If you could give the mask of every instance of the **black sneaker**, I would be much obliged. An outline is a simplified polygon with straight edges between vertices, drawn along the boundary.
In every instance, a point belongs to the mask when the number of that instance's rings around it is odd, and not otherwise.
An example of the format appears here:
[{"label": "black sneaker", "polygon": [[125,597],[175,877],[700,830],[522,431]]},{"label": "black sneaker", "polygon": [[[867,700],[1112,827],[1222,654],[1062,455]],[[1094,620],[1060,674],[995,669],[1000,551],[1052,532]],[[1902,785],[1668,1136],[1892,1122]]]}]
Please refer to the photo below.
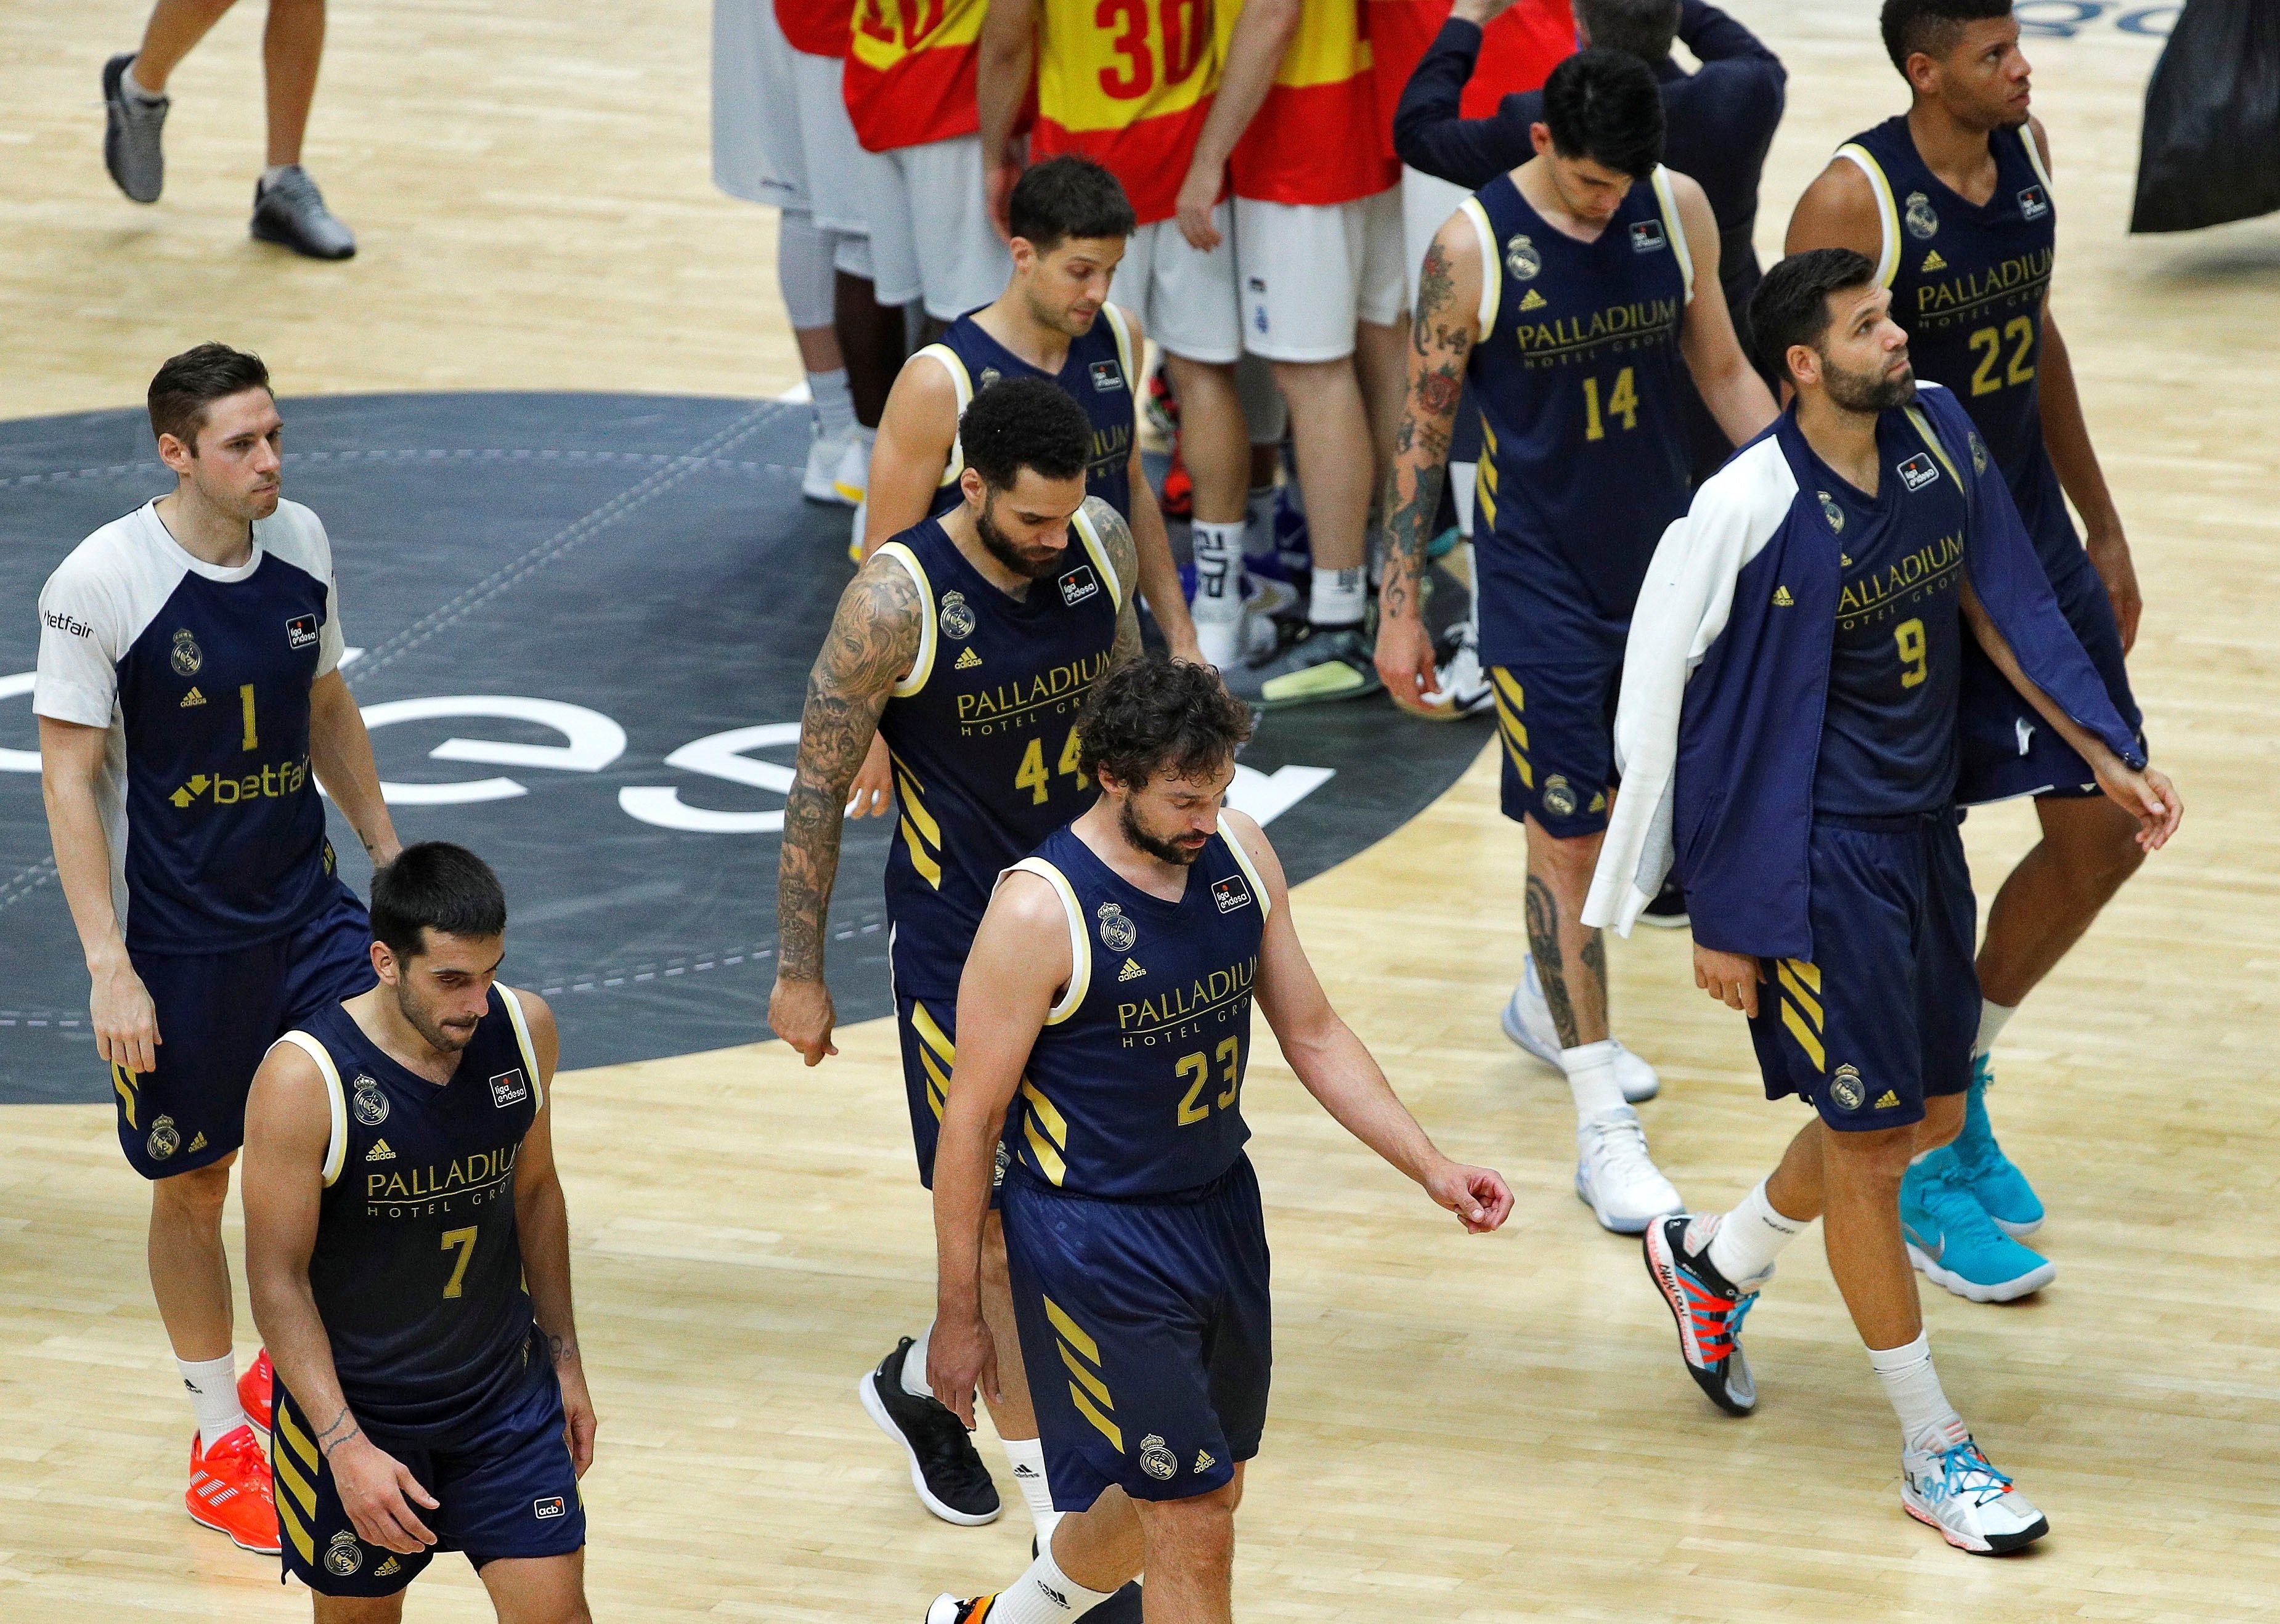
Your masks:
[{"label": "black sneaker", "polygon": [[1283,638],[1276,652],[1248,666],[1221,673],[1230,692],[1263,711],[1365,697],[1382,691],[1383,686],[1375,666],[1373,648],[1360,626],[1329,627],[1303,623]]},{"label": "black sneaker", "polygon": [[250,228],[252,237],[285,247],[305,257],[324,260],[343,260],[352,257],[357,250],[352,232],[327,209],[318,185],[298,164],[290,165],[273,182],[258,182]]},{"label": "black sneaker", "polygon": [[1691,921],[1683,893],[1675,882],[1667,880],[1658,895],[1640,914],[1638,922],[1648,926],[1665,928],[1687,928]]},{"label": "black sneaker", "polygon": [[964,1425],[952,1412],[932,1397],[920,1397],[905,1392],[902,1382],[905,1359],[914,1343],[905,1336],[878,1366],[858,1382],[862,1406],[881,1429],[902,1445],[909,1458],[913,1486],[924,1505],[936,1517],[961,1526],[979,1526],[996,1520],[1002,1509],[999,1495]]},{"label": "black sneaker", "polygon": [[129,96],[121,81],[137,53],[127,52],[110,58],[101,74],[106,112],[104,160],[107,172],[124,194],[139,204],[154,204],[162,193],[164,178],[162,131],[171,104],[168,97],[146,102]]},{"label": "black sneaker", "polygon": [[1683,1360],[1691,1377],[1714,1404],[1730,1415],[1751,1414],[1758,1399],[1739,1338],[1743,1324],[1757,1298],[1761,1280],[1745,1289],[1729,1281],[1711,1262],[1707,1249],[1718,1220],[1680,1213],[1657,1219],[1649,1224],[1642,1238],[1645,1266],[1676,1322]]}]

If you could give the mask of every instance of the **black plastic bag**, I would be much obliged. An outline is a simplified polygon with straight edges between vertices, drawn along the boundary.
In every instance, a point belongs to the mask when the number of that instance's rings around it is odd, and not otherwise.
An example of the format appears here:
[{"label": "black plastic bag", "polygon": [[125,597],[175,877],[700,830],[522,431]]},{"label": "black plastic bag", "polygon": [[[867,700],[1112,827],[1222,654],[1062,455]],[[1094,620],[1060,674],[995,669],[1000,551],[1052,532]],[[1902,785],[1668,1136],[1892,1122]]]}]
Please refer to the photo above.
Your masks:
[{"label": "black plastic bag", "polygon": [[2148,86],[2131,231],[2135,234],[2190,230],[2280,210],[2280,4],[2274,0],[2187,0]]}]

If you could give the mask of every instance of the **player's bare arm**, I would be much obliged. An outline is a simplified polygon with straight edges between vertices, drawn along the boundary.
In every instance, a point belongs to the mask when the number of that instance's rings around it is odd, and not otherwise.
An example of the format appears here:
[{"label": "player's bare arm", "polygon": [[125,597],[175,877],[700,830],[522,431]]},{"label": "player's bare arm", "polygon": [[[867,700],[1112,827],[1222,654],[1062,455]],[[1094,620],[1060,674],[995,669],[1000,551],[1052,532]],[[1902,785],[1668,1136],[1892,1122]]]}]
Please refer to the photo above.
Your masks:
[{"label": "player's bare arm", "polygon": [[891,558],[872,558],[843,592],[808,681],[793,789],[787,798],[778,886],[779,966],[769,1008],[769,1025],[813,1066],[836,1051],[830,1042],[836,1014],[823,979],[825,922],[839,858],[843,815],[851,786],[876,738],[877,724],[894,684],[908,672],[918,652],[924,607],[910,574]]},{"label": "player's bare arm", "polygon": [[1002,881],[988,906],[962,973],[958,1006],[958,1046],[936,1150],[933,1189],[938,1266],[938,1303],[928,1349],[928,1376],[936,1397],[973,1428],[972,1396],[977,1386],[995,1404],[998,1380],[992,1337],[982,1313],[980,1276],[982,1238],[999,1135],[1034,1043],[1057,996],[1075,972],[1064,906],[1049,883],[1038,875],[1016,871]]},{"label": "player's bare arm", "polygon": [[2008,644],[1984,610],[1967,580],[1962,588],[1962,609],[1968,627],[1992,664],[2037,712],[2092,769],[2102,793],[2138,820],[2138,844],[2148,853],[2161,849],[2176,831],[2183,816],[2182,800],[2171,781],[2156,768],[2132,769],[2097,736],[2081,727],[2025,674]]},{"label": "player's bare arm", "polygon": [[359,710],[343,674],[337,669],[315,679],[310,689],[310,762],[320,785],[350,822],[375,867],[391,862],[402,847],[381,793],[373,747]]},{"label": "player's bare arm", "polygon": [[152,999],[129,959],[112,899],[111,855],[98,797],[107,745],[107,730],[40,716],[38,720],[42,795],[59,881],[81,943],[90,979],[90,1019],[102,1059],[142,1074],[156,1069],[155,1049],[161,1042]]},{"label": "player's bare arm", "polygon": [[936,357],[919,354],[905,361],[892,388],[878,428],[866,496],[864,550],[867,561],[884,542],[925,520],[956,442],[959,409],[956,387],[944,364]]},{"label": "player's bare arm", "polygon": [[559,1047],[558,1028],[550,1006],[535,992],[516,992],[528,1029],[539,1074],[541,1102],[516,1156],[514,1192],[517,1231],[525,1282],[536,1323],[545,1338],[560,1388],[566,1419],[566,1435],[576,1474],[582,1477],[590,1464],[597,1422],[585,1378],[574,1323],[566,1211],[551,1143],[551,1125]]},{"label": "player's bare arm", "polygon": [[1423,260],[1409,349],[1407,388],[1395,436],[1395,457],[1382,504],[1387,527],[1386,559],[1381,590],[1375,663],[1390,693],[1403,708],[1422,714],[1434,714],[1421,697],[1438,688],[1430,638],[1423,623],[1420,594],[1469,354],[1480,337],[1478,324],[1483,274],[1476,234],[1462,216],[1455,216],[1437,231]]},{"label": "player's bare arm", "polygon": [[[438,1503],[403,1465],[365,1437],[341,1390],[327,1334],[311,1292],[308,1267],[318,1230],[325,1159],[333,1127],[326,1082],[314,1060],[296,1044],[281,1043],[273,1048],[256,1073],[248,1098],[242,1174],[246,1237],[246,1265],[252,1309],[280,1382],[294,1395],[316,1433],[312,1441],[329,1466],[343,1505],[362,1541],[398,1553],[414,1554],[436,1542],[414,1506],[435,1509]],[[291,1489],[281,1461],[281,1493]]]},{"label": "player's bare arm", "polygon": [[985,160],[985,207],[1000,238],[1011,241],[1010,195],[1021,170],[1021,145],[1013,133],[1028,93],[1035,65],[1036,32],[1041,17],[1040,0],[989,0],[978,43],[976,81],[980,136]]},{"label": "player's bare arm", "polygon": [[1265,884],[1269,904],[1253,994],[1288,1061],[1304,1086],[1341,1126],[1421,1187],[1437,1205],[1455,1214],[1471,1234],[1498,1228],[1510,1212],[1514,1197],[1502,1176],[1493,1170],[1456,1163],[1440,1151],[1396,1096],[1375,1058],[1330,1004],[1298,939],[1289,905],[1287,881],[1271,845],[1252,819],[1230,810],[1222,813],[1223,825],[1242,844]]},{"label": "player's bare arm", "polygon": [[1791,256],[1814,248],[1837,247],[1850,248],[1877,265],[1883,250],[1882,218],[1870,181],[1854,162],[1837,157],[1807,188],[1794,208],[1785,240],[1784,253]]},{"label": "player's bare arm", "polygon": [[[1081,509],[1103,544],[1121,583],[1121,599],[1107,669],[1115,669],[1141,654],[1143,643],[1137,616],[1136,590],[1140,585],[1142,561],[1138,544],[1130,527],[1111,504],[1096,496],[1087,496]],[[1193,653],[1182,655],[1175,649],[1175,658],[1194,658]]]},{"label": "player's bare arm", "polygon": [[1693,291],[1682,319],[1680,347],[1699,396],[1729,440],[1738,446],[1752,437],[1777,415],[1773,396],[1741,350],[1720,280],[1721,244],[1715,219],[1701,186],[1691,177],[1673,171],[1668,179],[1692,265]]},{"label": "player's bare arm", "polygon": [[[1135,434],[1127,479],[1133,509],[1131,527],[1138,551],[1139,591],[1144,595],[1174,658],[1203,664],[1201,653],[1158,499],[1145,475],[1138,436]],[[1125,311],[1133,356],[1144,355],[1144,335],[1140,319]],[[1132,578],[1127,575],[1126,604],[1131,606]]]},{"label": "player's bare arm", "polygon": [[1182,238],[1201,251],[1220,248],[1223,239],[1210,218],[1221,193],[1226,164],[1272,89],[1284,53],[1297,32],[1301,18],[1301,0],[1247,0],[1230,33],[1220,84],[1176,197],[1176,218]]}]

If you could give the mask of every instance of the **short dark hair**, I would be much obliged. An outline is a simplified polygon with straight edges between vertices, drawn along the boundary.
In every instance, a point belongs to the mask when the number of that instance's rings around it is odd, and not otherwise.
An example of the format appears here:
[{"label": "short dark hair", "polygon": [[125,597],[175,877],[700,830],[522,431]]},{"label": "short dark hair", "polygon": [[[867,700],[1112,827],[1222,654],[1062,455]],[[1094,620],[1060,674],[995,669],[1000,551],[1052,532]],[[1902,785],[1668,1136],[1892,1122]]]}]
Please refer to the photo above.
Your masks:
[{"label": "short dark hair", "polygon": [[1011,235],[1028,241],[1041,252],[1050,252],[1066,240],[1131,236],[1136,228],[1136,213],[1124,189],[1114,175],[1097,162],[1076,154],[1061,154],[1031,165],[1017,179],[1008,204]]},{"label": "short dark hair", "polygon": [[1646,177],[1661,160],[1665,139],[1665,115],[1660,92],[1651,69],[1635,55],[1596,46],[1565,58],[1552,71],[1543,89],[1544,118],[1557,153],[1570,159],[1586,158],[1638,180]]},{"label": "short dark hair", "polygon": [[1594,45],[1634,56],[1652,67],[1668,58],[1683,14],[1680,0],[1576,0],[1574,12]]},{"label": "short dark hair", "polygon": [[1102,768],[1135,790],[1161,772],[1186,780],[1213,773],[1227,765],[1250,736],[1253,724],[1250,709],[1232,695],[1213,667],[1151,652],[1113,671],[1095,687],[1079,717],[1081,772],[1096,778]]},{"label": "short dark hair", "polygon": [[1012,487],[1025,466],[1052,481],[1084,474],[1090,461],[1091,425],[1083,409],[1055,382],[1042,377],[1018,377],[993,382],[974,396],[959,422],[959,446],[966,462],[980,474],[987,487],[999,491]]},{"label": "short dark hair", "polygon": [[212,402],[253,389],[272,390],[268,370],[258,356],[209,341],[163,362],[149,386],[147,404],[154,437],[172,434],[195,456],[197,438]]},{"label": "short dark hair", "polygon": [[1791,377],[1786,358],[1791,346],[1801,344],[1818,350],[1833,319],[1828,302],[1831,294],[1875,282],[1876,267],[1864,255],[1847,248],[1820,248],[1789,256],[1768,270],[1751,299],[1747,316],[1764,366],[1783,379]]},{"label": "short dark hair", "polygon": [[1908,57],[1919,51],[1938,58],[1953,49],[1965,23],[2008,18],[2013,12],[2012,0],[1884,0],[1879,24],[1885,48],[1896,68],[1906,77]]},{"label": "short dark hair", "polygon": [[404,847],[396,859],[375,871],[372,882],[370,915],[374,935],[401,960],[418,957],[425,949],[423,928],[468,940],[502,935],[508,918],[505,892],[494,871],[470,850],[450,843],[431,840]]}]

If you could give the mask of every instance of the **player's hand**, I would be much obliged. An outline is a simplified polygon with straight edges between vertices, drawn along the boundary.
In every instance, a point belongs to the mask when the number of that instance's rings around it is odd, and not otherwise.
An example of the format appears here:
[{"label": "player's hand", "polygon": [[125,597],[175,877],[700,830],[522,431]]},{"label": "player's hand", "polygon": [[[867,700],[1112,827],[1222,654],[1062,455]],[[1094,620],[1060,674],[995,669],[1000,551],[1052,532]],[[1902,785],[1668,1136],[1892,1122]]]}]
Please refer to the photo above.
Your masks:
[{"label": "player's hand", "polygon": [[1494,1170],[1455,1163],[1445,1158],[1420,1181],[1436,1204],[1455,1213],[1469,1234],[1485,1234],[1500,1228],[1511,1212],[1514,1198],[1504,1177]]},{"label": "player's hand", "polygon": [[358,1434],[335,1446],[327,1459],[341,1502],[361,1541],[402,1554],[417,1554],[437,1541],[412,1509],[413,1501],[432,1512],[439,1504],[402,1464]]},{"label": "player's hand", "polygon": [[2120,634],[2122,650],[2126,654],[2133,649],[2144,605],[2130,548],[2120,531],[2115,529],[2091,536],[2085,544],[2089,558],[2108,596]]},{"label": "player's hand", "polygon": [[1450,15],[1452,19],[1463,20],[1483,27],[1508,8],[1515,0],[1456,0]]},{"label": "player's hand", "polygon": [[1176,219],[1181,235],[1190,246],[1202,252],[1211,252],[1221,246],[1224,239],[1212,219],[1221,189],[1221,171],[1198,163],[1192,165],[1175,197]]},{"label": "player's hand", "polygon": [[1696,943],[1692,951],[1697,986],[1707,991],[1712,997],[1752,1018],[1758,1014],[1758,984],[1765,979],[1762,963],[1754,956],[1708,949]]},{"label": "player's hand", "polygon": [[156,1070],[155,1048],[163,1041],[158,1031],[153,1001],[122,947],[101,961],[91,972],[90,1016],[102,1059],[141,1074]]},{"label": "player's hand", "polygon": [[2107,797],[2137,819],[2140,826],[2136,838],[2142,850],[2149,853],[2161,849],[2176,831],[2183,816],[2182,800],[2173,784],[2162,773],[2151,767],[2138,773],[2110,756],[2107,763],[2098,767],[2098,783]]},{"label": "player's hand", "polygon": [[839,1052],[831,1040],[836,1022],[836,1007],[827,986],[820,981],[787,979],[780,974],[774,982],[769,1004],[768,1022],[774,1033],[802,1055],[809,1067]]},{"label": "player's hand", "polygon": [[985,176],[985,205],[990,221],[1002,241],[1010,242],[1013,235],[1010,219],[1010,194],[1026,167],[1026,138],[1017,136],[1009,141],[1004,151]]},{"label": "player's hand", "polygon": [[851,819],[886,815],[891,807],[893,792],[890,756],[882,736],[874,734],[873,742],[854,780],[844,815]]},{"label": "player's hand", "polygon": [[556,1372],[566,1418],[565,1442],[572,1456],[574,1475],[582,1479],[592,1462],[594,1443],[598,1423],[576,1351],[565,1347],[556,1356]]},{"label": "player's hand", "polygon": [[947,1315],[938,1312],[928,1339],[927,1378],[936,1397],[953,1412],[969,1431],[974,1429],[974,1395],[978,1387],[993,1404],[1002,1400],[993,1337],[978,1310],[968,1314]]},{"label": "player's hand", "polygon": [[1375,666],[1390,695],[1402,709],[1428,717],[1437,712],[1422,697],[1438,691],[1439,685],[1431,638],[1420,616],[1411,613],[1391,616],[1381,614],[1375,648]]}]

